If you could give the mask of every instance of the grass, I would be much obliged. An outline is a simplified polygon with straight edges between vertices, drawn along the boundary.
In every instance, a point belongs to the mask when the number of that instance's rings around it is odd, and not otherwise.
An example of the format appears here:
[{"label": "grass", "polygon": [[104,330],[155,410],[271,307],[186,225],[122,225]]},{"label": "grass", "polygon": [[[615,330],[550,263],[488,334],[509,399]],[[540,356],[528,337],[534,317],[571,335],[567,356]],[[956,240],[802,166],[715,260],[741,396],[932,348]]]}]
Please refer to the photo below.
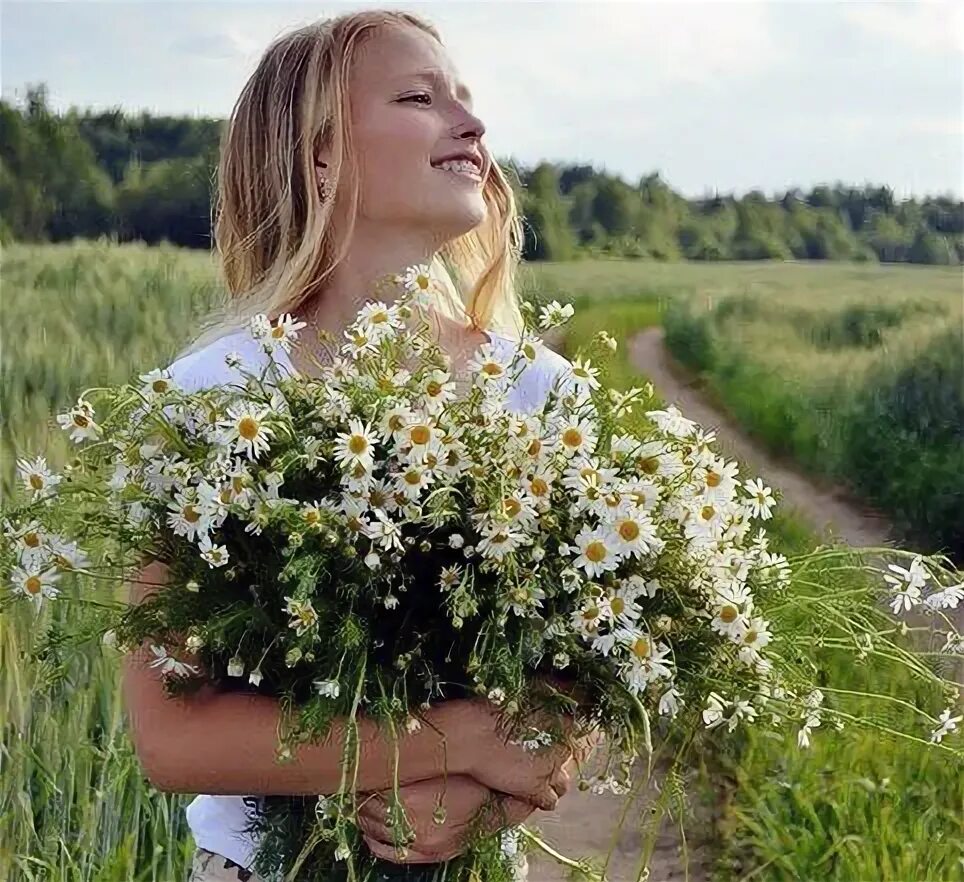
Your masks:
[{"label": "grass", "polygon": [[[0,615],[0,880],[31,882],[166,882],[185,878],[193,846],[182,811],[191,796],[158,793],[144,779],[125,728],[116,654],[96,644],[62,655],[42,651],[45,634],[63,620],[65,605],[37,621],[21,606]],[[715,783],[727,793],[726,825],[719,831],[722,880],[948,880],[962,877],[961,772],[906,746],[858,736],[849,746],[835,737],[804,755],[766,738],[749,737],[736,753],[718,758],[724,773]],[[81,244],[41,247],[9,246],[4,255],[3,437],[4,475],[12,473],[11,452],[46,451],[60,442],[60,430],[48,424],[87,385],[118,381],[166,362],[189,337],[196,314],[214,294],[215,274],[207,255],[173,249]],[[615,333],[621,345],[609,369],[609,380],[617,386],[642,385],[626,356],[625,341],[635,329],[660,321],[671,302],[697,291],[741,291],[764,283],[806,297],[829,286],[905,289],[909,280],[944,286],[952,276],[942,269],[751,264],[665,265],[620,261],[525,267],[522,288],[543,297],[574,301],[578,309],[568,339],[586,340],[599,328]],[[828,656],[831,675],[884,690],[908,688],[899,674],[879,667],[855,672]],[[814,534],[780,509],[768,528],[779,549],[809,548]]]}]

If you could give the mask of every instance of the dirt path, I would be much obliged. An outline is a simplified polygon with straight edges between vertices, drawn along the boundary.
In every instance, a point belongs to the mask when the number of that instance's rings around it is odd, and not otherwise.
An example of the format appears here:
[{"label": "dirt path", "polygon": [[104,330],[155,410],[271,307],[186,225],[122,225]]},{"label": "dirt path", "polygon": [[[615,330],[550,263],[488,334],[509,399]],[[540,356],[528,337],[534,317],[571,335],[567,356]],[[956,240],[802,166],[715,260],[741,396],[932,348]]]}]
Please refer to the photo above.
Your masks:
[{"label": "dirt path", "polygon": [[[745,433],[736,421],[716,410],[697,389],[698,381],[672,360],[664,345],[662,327],[650,327],[636,334],[628,343],[630,359],[638,372],[652,381],[660,396],[669,404],[676,404],[684,415],[707,429],[716,429],[718,449],[729,459],[737,457],[756,475],[783,498],[777,503],[799,512],[827,542],[838,541],[853,547],[894,547],[886,518],[836,487],[824,484],[796,469],[793,465],[775,458]],[[606,852],[623,806],[623,798],[572,792],[560,803],[561,812],[539,813],[537,823],[548,841],[568,856],[581,857]],[[701,807],[691,802],[695,815],[688,826],[689,876],[685,871],[680,853],[681,838],[667,818],[650,865],[650,882],[704,882],[710,878],[715,806]],[[626,882],[635,878],[643,836],[628,823],[616,842],[608,872],[610,882]],[[567,870],[536,857],[531,862],[529,882],[568,882]],[[657,781],[663,780],[658,770]]]}]

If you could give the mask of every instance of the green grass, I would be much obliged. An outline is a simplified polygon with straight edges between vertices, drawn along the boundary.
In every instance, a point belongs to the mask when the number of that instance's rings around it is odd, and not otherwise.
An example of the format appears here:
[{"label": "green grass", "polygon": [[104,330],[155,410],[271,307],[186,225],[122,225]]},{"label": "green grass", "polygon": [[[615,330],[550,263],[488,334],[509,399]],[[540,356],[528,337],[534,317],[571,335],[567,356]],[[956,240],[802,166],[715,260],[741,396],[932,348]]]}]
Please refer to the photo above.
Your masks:
[{"label": "green grass", "polygon": [[[168,882],[185,878],[192,846],[182,809],[191,797],[157,793],[144,779],[125,728],[116,654],[95,645],[61,658],[34,659],[43,635],[65,609],[36,620],[22,607],[0,615],[0,880],[59,882]],[[835,738],[803,755],[764,738],[750,737],[737,754],[722,758],[729,814],[721,845],[726,879],[796,879],[939,880],[961,878],[961,774],[904,746],[862,737],[848,747]],[[68,454],[58,428],[46,425],[88,385],[115,382],[167,362],[189,336],[198,313],[213,297],[217,278],[208,256],[174,249],[80,244],[31,248],[11,246],[4,251],[3,475],[12,474],[11,454],[55,449],[54,461]],[[695,291],[740,291],[763,283],[806,296],[833,285],[898,288],[909,280],[951,279],[938,269],[867,267],[859,269],[772,264],[661,265],[621,260],[525,267],[524,290],[578,305],[568,339],[586,340],[599,328],[615,333],[621,344],[608,375],[615,386],[642,385],[626,358],[626,338],[634,329],[660,321],[672,302]],[[813,533],[780,509],[768,526],[776,547],[789,550],[811,547]],[[830,658],[833,676],[866,677],[877,691],[908,686],[886,670],[852,671]],[[813,864],[836,847],[835,857]]]}]

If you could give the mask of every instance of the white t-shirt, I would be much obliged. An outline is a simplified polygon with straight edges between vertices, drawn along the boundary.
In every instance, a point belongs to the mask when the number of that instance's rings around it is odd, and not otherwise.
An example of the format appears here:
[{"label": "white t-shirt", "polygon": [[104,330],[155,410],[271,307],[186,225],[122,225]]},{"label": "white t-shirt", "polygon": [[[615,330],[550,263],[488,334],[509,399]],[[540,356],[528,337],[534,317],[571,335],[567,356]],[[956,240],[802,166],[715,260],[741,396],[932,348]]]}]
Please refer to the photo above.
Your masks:
[{"label": "white t-shirt", "polygon": [[[251,836],[241,832],[250,821],[259,803],[259,797],[203,794],[198,796],[186,807],[186,817],[197,846],[221,855],[250,870],[258,843]],[[243,382],[245,377],[235,368],[228,367],[224,360],[228,353],[237,352],[247,370],[262,370],[269,362],[268,356],[246,329],[225,335],[199,350],[174,361],[168,368],[174,380],[188,392],[232,382]],[[507,408],[518,413],[527,413],[542,407],[557,377],[566,374],[570,365],[567,359],[545,346],[540,346],[536,358],[525,367],[507,396]],[[519,343],[511,338],[488,331],[497,353],[510,360]],[[284,351],[279,349],[275,357],[278,366],[293,376],[297,376],[297,371]],[[211,733],[211,738],[217,738],[217,733]]]}]

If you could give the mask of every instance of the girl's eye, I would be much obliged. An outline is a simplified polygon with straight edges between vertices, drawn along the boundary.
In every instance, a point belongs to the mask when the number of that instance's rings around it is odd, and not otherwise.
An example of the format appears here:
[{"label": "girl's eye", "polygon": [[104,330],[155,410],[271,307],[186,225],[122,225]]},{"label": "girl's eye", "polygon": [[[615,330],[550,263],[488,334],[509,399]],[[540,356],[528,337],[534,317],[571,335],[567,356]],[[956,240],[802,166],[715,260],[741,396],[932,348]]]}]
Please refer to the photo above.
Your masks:
[{"label": "girl's eye", "polygon": [[408,96],[400,100],[409,101],[413,99],[420,98],[426,98],[431,100],[430,96],[426,93],[416,93],[418,94]]}]

